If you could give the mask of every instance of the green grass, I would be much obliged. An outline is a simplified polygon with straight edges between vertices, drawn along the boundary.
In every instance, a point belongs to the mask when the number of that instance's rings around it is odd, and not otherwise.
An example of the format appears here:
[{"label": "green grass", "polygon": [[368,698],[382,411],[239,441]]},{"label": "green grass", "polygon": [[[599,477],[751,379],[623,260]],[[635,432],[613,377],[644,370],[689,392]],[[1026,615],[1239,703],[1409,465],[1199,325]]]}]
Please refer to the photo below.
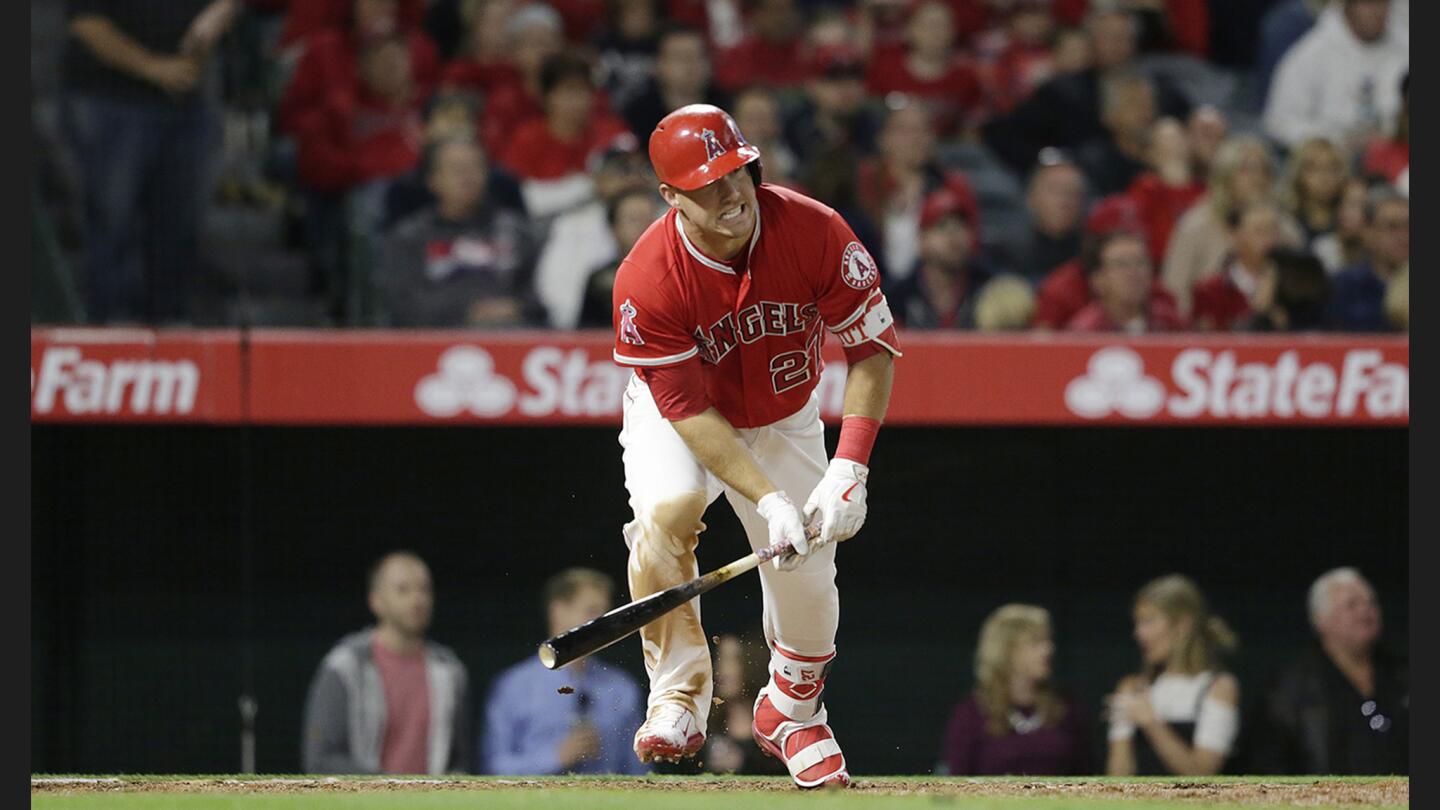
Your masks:
[{"label": "green grass", "polygon": [[[891,810],[1103,810],[1176,810],[1183,807],[1246,810],[1292,806],[1319,782],[1319,789],[1373,790],[1376,778],[1222,777],[1200,779],[1087,777],[1066,779],[894,777],[857,777],[859,789],[846,792],[804,792],[787,788],[787,780],[763,777],[652,777],[642,781],[612,777],[581,777],[506,779],[491,777],[460,777],[441,788],[369,786],[373,779],[346,777],[344,789],[255,787],[256,792],[173,792],[176,781],[206,779],[266,780],[310,777],[264,776],[125,776],[126,792],[32,790],[32,808],[144,810],[301,810],[339,808],[366,810],[490,810],[558,810],[562,808],[594,808],[598,810],[740,810],[751,807],[778,810],[825,808]],[[1409,781],[1401,780],[1407,789],[1398,802],[1347,805],[1351,807],[1405,808]],[[1227,793],[1245,794],[1234,801],[1225,798]],[[1182,798],[1153,795],[1156,789]],[[1266,785],[1265,793],[1257,795],[1256,785]],[[1057,795],[1063,790],[1085,795]],[[522,780],[526,785],[505,785]]]}]

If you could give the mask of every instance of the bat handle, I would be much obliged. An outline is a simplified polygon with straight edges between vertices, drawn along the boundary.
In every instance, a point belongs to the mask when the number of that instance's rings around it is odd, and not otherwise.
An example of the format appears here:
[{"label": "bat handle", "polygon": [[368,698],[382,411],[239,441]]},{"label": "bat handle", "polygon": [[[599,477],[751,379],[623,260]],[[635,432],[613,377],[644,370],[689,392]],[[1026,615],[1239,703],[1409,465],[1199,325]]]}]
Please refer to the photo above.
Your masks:
[{"label": "bat handle", "polygon": [[[793,553],[793,545],[787,541],[780,541],[770,546],[763,548],[756,552],[757,560],[762,564],[778,557],[782,557]],[[819,536],[819,528],[810,526],[806,531],[807,538],[812,540]]]}]

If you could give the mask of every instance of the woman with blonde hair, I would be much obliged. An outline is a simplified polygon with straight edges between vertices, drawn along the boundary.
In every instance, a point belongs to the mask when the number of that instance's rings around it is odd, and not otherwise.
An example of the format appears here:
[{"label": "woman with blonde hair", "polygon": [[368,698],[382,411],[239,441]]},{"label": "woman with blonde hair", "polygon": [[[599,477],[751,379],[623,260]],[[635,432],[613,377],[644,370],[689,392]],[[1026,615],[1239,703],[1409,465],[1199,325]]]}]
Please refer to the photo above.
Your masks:
[{"label": "woman with blonde hair", "polygon": [[1022,277],[1012,274],[1002,274],[987,282],[978,295],[974,311],[975,330],[986,332],[1015,331],[1028,329],[1033,322],[1036,305],[1035,293],[1030,283]]},{"label": "woman with blonde hair", "polygon": [[1279,190],[1279,202],[1301,227],[1307,246],[1321,236],[1336,231],[1340,203],[1349,175],[1346,155],[1331,141],[1321,136],[1303,141],[1290,156]]},{"label": "woman with blonde hair", "polygon": [[[1229,223],[1235,214],[1259,202],[1272,201],[1276,175],[1276,166],[1271,151],[1262,140],[1253,136],[1236,136],[1223,141],[1212,163],[1206,193],[1179,218],[1172,232],[1161,270],[1161,282],[1171,292],[1185,317],[1191,316],[1192,292],[1196,283],[1220,270],[1229,248]],[[1299,226],[1287,215],[1282,222],[1283,242],[1297,246],[1304,242]]]},{"label": "woman with blonde hair", "polygon": [[1223,620],[1210,612],[1204,595],[1193,581],[1181,575],[1170,575],[1151,581],[1138,592],[1134,605],[1134,635],[1142,656],[1142,673],[1124,677],[1107,701],[1110,713],[1108,775],[1212,775],[1220,772],[1234,746],[1239,730],[1239,686],[1236,677],[1221,669],[1221,655],[1235,648],[1238,640]]},{"label": "woman with blonde hair", "polygon": [[947,773],[959,775],[1071,775],[1088,773],[1089,765],[1082,725],[1074,704],[1061,696],[1050,683],[1053,644],[1048,611],[1038,606],[1009,603],[992,612],[982,626],[975,658],[976,687],[972,695],[956,707],[945,735],[940,766]]}]

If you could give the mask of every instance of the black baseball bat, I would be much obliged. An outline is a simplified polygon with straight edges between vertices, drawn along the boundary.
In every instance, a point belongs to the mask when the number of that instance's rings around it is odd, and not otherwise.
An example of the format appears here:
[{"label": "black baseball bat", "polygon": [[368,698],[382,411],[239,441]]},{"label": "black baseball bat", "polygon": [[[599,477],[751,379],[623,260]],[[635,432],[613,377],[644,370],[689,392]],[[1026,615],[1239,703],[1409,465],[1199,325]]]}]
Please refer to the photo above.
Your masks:
[{"label": "black baseball bat", "polygon": [[620,606],[599,617],[547,640],[540,645],[538,654],[542,664],[552,671],[618,642],[656,619],[720,585],[775,558],[791,552],[790,543],[782,542],[762,549],[694,579]]}]

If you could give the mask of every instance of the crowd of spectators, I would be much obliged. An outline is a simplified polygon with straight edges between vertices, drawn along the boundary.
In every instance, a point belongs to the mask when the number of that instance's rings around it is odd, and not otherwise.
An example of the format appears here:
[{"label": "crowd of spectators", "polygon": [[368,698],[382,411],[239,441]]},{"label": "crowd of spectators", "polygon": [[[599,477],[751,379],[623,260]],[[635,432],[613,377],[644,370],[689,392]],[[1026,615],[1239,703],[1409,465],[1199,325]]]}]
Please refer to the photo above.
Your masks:
[{"label": "crowd of spectators", "polygon": [[[1376,593],[1358,569],[1341,566],[1315,578],[1305,603],[1314,641],[1254,688],[1262,696],[1244,711],[1239,680],[1227,666],[1240,641],[1192,579],[1175,573],[1149,581],[1137,592],[1131,608],[1138,663],[1096,707],[1074,697],[1053,665],[1057,647],[1049,611],[1037,605],[1007,604],[993,610],[978,630],[972,691],[953,708],[941,740],[935,772],[956,775],[1026,775],[1409,774],[1409,682],[1406,661],[1380,645],[1382,618]],[[426,638],[435,600],[428,567],[417,555],[401,551],[385,555],[370,571],[368,602],[377,624],[343,637],[318,665],[303,718],[303,767],[306,772],[360,774],[640,774],[652,770],[632,756],[631,739],[644,718],[644,688],[630,675],[596,655],[550,671],[533,655],[505,669],[483,691],[483,709],[475,710],[467,668],[450,649]],[[727,635],[714,637],[714,696],[707,740],[697,758],[653,766],[672,773],[784,774],[783,765],[761,752],[751,733],[754,698],[767,679],[768,652],[762,639]],[[616,594],[611,577],[592,569],[572,568],[553,575],[544,585],[541,604],[551,636],[598,617],[611,608]],[[1104,758],[1094,756],[1101,725],[1105,742]],[[1254,740],[1242,757],[1241,737]]]},{"label": "crowd of spectators", "polygon": [[[1315,643],[1270,677],[1246,729],[1239,679],[1226,669],[1226,659],[1237,651],[1238,639],[1223,619],[1212,612],[1199,585],[1183,575],[1163,576],[1142,586],[1133,603],[1134,636],[1139,652],[1139,671],[1122,677],[1099,709],[1107,743],[1103,772],[1112,776],[1211,775],[1222,773],[1297,774],[1408,774],[1409,681],[1406,664],[1377,644],[1383,624],[1375,592],[1358,570],[1345,566],[1322,573],[1311,585],[1306,605]],[[1076,775],[1098,772],[1089,755],[1089,727],[1095,716],[1058,687],[1050,663],[1055,650],[1048,611],[1035,605],[1007,604],[994,611],[983,624],[974,658],[974,692],[955,707],[943,739],[938,771],[958,775]],[[1247,758],[1238,756],[1242,734],[1255,738]]]},{"label": "crowd of spectators", "polygon": [[551,0],[187,0],[157,5],[136,0],[70,0],[65,24],[64,135],[54,146],[72,152],[82,221],[75,253],[90,322],[189,322],[188,300],[205,266],[199,225],[211,193],[221,111],[235,90],[203,91],[242,60],[215,47],[243,21],[253,59],[265,66],[269,134],[263,140],[268,180],[283,190],[293,246],[307,264],[306,293],[326,302],[327,323],[463,327],[607,327],[606,283],[643,220],[663,214],[644,148],[658,118],[680,105],[704,101],[728,108],[763,154],[765,179],[806,192],[840,211],[876,257],[897,318],[907,329],[1035,329],[1134,332],[1186,330],[1405,330],[1408,326],[1408,0],[1257,0],[1248,14],[1212,15],[1204,0]]}]

